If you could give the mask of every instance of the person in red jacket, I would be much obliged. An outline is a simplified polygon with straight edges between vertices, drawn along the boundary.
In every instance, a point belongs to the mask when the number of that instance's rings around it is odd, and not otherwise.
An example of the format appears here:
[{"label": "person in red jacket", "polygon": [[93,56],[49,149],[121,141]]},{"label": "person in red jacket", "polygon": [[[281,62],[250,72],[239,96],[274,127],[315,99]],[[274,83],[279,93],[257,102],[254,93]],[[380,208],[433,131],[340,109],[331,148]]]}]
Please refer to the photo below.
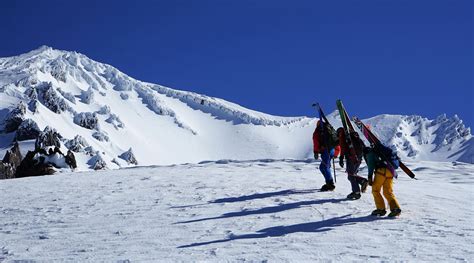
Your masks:
[{"label": "person in red jacket", "polygon": [[314,157],[316,160],[319,159],[319,154],[321,154],[321,162],[319,168],[325,179],[325,184],[321,187],[321,191],[332,191],[335,189],[334,180],[331,171],[331,159],[337,157],[339,153],[340,149],[339,144],[332,148],[329,144],[327,139],[328,135],[327,130],[323,127],[327,124],[322,123],[318,120],[316,128],[313,134],[313,147]]},{"label": "person in red jacket", "polygon": [[337,129],[337,132],[341,149],[339,160],[339,165],[344,168],[344,159],[346,159],[346,171],[348,175],[348,179],[351,183],[352,191],[346,198],[354,200],[361,198],[361,192],[365,192],[368,184],[368,180],[362,177],[358,176],[358,171],[363,158],[363,150],[365,146],[363,142],[360,138],[358,133],[354,132],[350,133],[350,138],[353,146],[353,150],[350,149],[346,139],[346,135],[344,129],[341,127]]}]

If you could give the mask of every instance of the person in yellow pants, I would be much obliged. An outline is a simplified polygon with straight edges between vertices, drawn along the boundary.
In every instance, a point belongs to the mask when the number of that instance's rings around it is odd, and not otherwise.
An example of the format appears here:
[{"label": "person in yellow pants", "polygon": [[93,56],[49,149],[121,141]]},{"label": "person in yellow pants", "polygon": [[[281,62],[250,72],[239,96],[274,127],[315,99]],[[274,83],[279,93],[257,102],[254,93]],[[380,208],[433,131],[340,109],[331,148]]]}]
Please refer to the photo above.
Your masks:
[{"label": "person in yellow pants", "polygon": [[[394,194],[393,189],[393,180],[394,176],[392,172],[387,168],[387,164],[382,159],[374,150],[373,148],[367,147],[364,150],[364,155],[368,168],[368,177],[369,183],[372,187],[372,192],[377,210],[372,211],[372,215],[377,216],[382,216],[386,214],[386,209],[385,202],[382,196],[381,191],[383,188],[383,195],[387,201],[389,205],[391,212],[388,216],[393,217],[400,215],[401,211],[400,206]],[[372,178],[375,170],[375,175],[374,179]]]}]

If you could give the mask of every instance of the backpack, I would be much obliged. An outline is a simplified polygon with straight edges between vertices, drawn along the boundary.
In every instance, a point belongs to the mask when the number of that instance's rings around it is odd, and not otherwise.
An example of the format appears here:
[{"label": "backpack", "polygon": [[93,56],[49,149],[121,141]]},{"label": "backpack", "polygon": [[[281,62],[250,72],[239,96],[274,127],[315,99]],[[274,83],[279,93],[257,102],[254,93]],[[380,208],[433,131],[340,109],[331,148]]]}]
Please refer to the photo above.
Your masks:
[{"label": "backpack", "polygon": [[[379,144],[378,146],[377,144],[377,149],[379,157],[382,159],[382,166],[386,166],[388,165],[384,162],[387,161],[389,161],[391,165],[394,169],[398,169],[400,164],[399,162],[399,158],[396,152],[397,151],[394,151],[390,148],[381,144]],[[384,160],[384,156],[386,159],[388,160]]]},{"label": "backpack", "polygon": [[356,132],[352,133],[351,134],[351,141],[354,148],[354,150],[358,158],[359,158],[360,160],[363,155],[363,150],[365,146],[364,142],[362,141]]},{"label": "backpack", "polygon": [[319,135],[319,140],[320,145],[328,149],[334,149],[339,143],[337,134],[335,129],[329,124],[325,123],[323,126],[322,131],[321,129],[317,132],[321,133]]}]

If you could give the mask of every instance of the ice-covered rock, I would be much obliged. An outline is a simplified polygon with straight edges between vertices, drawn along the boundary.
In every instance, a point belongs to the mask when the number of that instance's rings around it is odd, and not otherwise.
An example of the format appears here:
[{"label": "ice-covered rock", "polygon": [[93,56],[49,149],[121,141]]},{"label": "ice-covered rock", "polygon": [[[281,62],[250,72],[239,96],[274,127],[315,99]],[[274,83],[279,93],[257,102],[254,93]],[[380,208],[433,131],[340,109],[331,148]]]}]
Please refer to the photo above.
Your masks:
[{"label": "ice-covered rock", "polygon": [[95,130],[99,129],[99,121],[95,113],[85,112],[81,112],[74,115],[74,123],[82,127],[87,128],[85,129]]},{"label": "ice-covered rock", "polygon": [[15,138],[15,140],[20,141],[34,139],[36,139],[39,135],[41,131],[36,122],[31,119],[25,119],[20,125],[16,131]]},{"label": "ice-covered rock", "polygon": [[80,135],[76,135],[74,138],[65,142],[65,146],[70,150],[74,152],[82,152],[86,149],[85,148],[89,146],[89,145],[85,139],[81,136]]},{"label": "ice-covered rock", "polygon": [[12,109],[8,115],[5,120],[4,129],[7,133],[15,131],[21,124],[25,118],[26,110],[26,106],[21,100],[20,102],[16,107]]},{"label": "ice-covered rock", "polygon": [[104,105],[97,111],[96,112],[97,114],[104,115],[110,114],[111,110],[109,106],[108,105]]},{"label": "ice-covered rock", "polygon": [[119,158],[123,159],[124,160],[129,164],[132,164],[137,165],[138,163],[134,154],[132,148],[128,148],[130,149],[120,155]]},{"label": "ice-covered rock", "polygon": [[88,164],[89,164],[91,169],[98,170],[106,169],[107,168],[107,164],[104,159],[101,153],[100,152],[96,152],[94,156],[89,160]]},{"label": "ice-covered rock", "polygon": [[99,141],[103,142],[107,142],[109,141],[109,137],[102,131],[95,131],[92,135],[92,137]]},{"label": "ice-covered rock", "polygon": [[119,117],[118,115],[112,113],[105,121],[108,123],[112,124],[116,129],[123,128],[124,128],[124,124],[123,123]]},{"label": "ice-covered rock", "polygon": [[46,126],[44,130],[40,133],[35,142],[35,149],[41,149],[50,146],[60,147],[61,146],[61,142],[59,141],[63,138],[62,137],[56,130],[56,129],[49,127],[51,126]]},{"label": "ice-covered rock", "polygon": [[52,111],[56,113],[60,113],[66,111],[70,108],[66,101],[58,95],[58,94],[53,87],[51,82],[43,82],[36,87],[39,92],[40,102],[46,107]]},{"label": "ice-covered rock", "polygon": [[90,103],[94,102],[94,92],[92,88],[90,86],[86,91],[82,91],[81,94],[81,102],[85,103],[86,104],[92,104]]},{"label": "ice-covered rock", "polygon": [[65,161],[68,166],[74,169],[77,168],[77,162],[75,156],[71,150],[68,150],[66,155],[65,157]]},{"label": "ice-covered rock", "polygon": [[22,160],[22,156],[20,150],[19,145],[16,141],[13,146],[10,150],[7,150],[5,155],[1,161],[0,162],[0,179],[6,179],[15,178],[15,175],[16,171]]}]

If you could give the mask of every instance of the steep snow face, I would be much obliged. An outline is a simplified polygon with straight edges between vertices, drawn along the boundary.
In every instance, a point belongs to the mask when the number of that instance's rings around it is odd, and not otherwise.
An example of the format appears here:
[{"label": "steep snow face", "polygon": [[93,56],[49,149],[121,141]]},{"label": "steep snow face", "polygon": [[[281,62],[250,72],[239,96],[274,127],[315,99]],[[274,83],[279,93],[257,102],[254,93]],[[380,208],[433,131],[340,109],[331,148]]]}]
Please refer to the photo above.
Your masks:
[{"label": "steep snow face", "polygon": [[[17,120],[28,119],[42,130],[47,126],[55,128],[64,138],[61,147],[66,148],[74,138],[81,138],[81,144],[88,147],[73,147],[84,161],[83,169],[93,169],[99,167],[115,168],[132,165],[169,164],[221,159],[247,159],[292,157],[297,158],[305,158],[311,151],[312,119],[304,117],[278,117],[246,109],[240,106],[223,100],[189,92],[175,90],[158,85],[135,80],[120,72],[114,67],[96,62],[81,54],[57,50],[47,47],[41,48],[19,56],[0,59],[0,124],[21,101],[26,106]],[[125,160],[122,155],[133,147],[133,157]],[[11,142],[11,136],[2,135],[4,148]]]},{"label": "steep snow face", "polygon": [[[61,51],[44,46],[38,49],[22,55],[0,59],[0,126],[4,128],[4,120],[11,116],[10,112],[21,104],[22,114],[14,120],[29,120],[42,130],[47,126],[54,128],[62,135],[61,147],[63,151],[73,144],[77,152],[79,169],[116,168],[133,165],[170,164],[222,159],[240,159],[285,158],[303,159],[311,156],[312,148],[311,136],[315,125],[315,120],[307,117],[278,117],[250,110],[224,100],[190,92],[176,90],[155,84],[138,81],[122,73],[112,66],[96,62],[79,53]],[[393,116],[384,115],[368,120],[384,141],[395,144],[404,157],[427,160],[456,160],[472,162],[473,151],[470,130],[465,128],[457,117],[450,119],[441,117],[433,121],[417,117]],[[7,148],[15,134],[0,134],[0,148]],[[131,147],[133,151],[134,162],[122,157]],[[336,112],[328,116],[336,127],[340,123]]]}]

